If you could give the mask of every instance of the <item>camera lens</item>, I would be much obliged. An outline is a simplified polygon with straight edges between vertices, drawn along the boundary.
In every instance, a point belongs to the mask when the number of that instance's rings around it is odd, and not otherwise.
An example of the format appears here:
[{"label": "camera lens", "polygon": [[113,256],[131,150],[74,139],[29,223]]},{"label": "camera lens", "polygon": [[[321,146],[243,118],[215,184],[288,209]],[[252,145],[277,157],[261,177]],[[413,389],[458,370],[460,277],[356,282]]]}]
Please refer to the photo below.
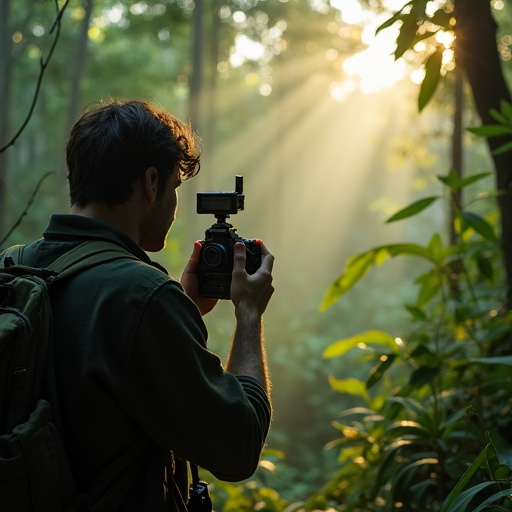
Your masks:
[{"label": "camera lens", "polygon": [[222,245],[216,244],[210,244],[203,248],[202,258],[204,262],[208,267],[213,268],[217,268],[223,265],[226,259],[227,254],[225,249]]}]

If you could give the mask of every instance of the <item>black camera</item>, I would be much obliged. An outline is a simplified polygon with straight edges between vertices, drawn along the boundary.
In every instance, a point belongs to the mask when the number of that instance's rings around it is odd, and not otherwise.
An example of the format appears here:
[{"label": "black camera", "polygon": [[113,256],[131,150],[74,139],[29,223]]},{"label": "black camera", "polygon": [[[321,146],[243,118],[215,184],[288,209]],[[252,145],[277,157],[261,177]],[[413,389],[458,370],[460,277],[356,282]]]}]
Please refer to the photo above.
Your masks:
[{"label": "black camera", "polygon": [[261,266],[261,250],[260,241],[255,239],[244,239],[237,234],[235,228],[225,220],[231,215],[235,214],[244,209],[243,176],[236,176],[235,192],[206,192],[197,194],[197,213],[204,214],[213,214],[218,221],[205,231],[205,240],[199,241],[202,245],[197,273],[199,280],[199,291],[202,296],[212,298],[229,299],[234,257],[234,244],[239,241],[246,245],[246,270],[248,274],[253,274]]}]

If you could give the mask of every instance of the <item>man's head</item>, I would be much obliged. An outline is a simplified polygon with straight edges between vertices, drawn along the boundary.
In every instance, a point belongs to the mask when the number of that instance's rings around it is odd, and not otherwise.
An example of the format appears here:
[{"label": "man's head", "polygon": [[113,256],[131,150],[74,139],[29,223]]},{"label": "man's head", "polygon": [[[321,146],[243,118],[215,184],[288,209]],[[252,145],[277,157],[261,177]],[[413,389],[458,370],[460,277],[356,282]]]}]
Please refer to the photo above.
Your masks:
[{"label": "man's head", "polygon": [[114,207],[128,201],[133,193],[134,186],[144,175],[148,168],[154,168],[158,171],[159,192],[163,192],[167,181],[172,172],[178,169],[180,179],[185,180],[194,176],[199,170],[199,154],[196,147],[197,141],[189,126],[183,123],[169,114],[143,101],[131,100],[127,101],[113,101],[85,111],[72,128],[67,147],[67,162],[71,204],[81,207],[94,202],[99,202]]}]

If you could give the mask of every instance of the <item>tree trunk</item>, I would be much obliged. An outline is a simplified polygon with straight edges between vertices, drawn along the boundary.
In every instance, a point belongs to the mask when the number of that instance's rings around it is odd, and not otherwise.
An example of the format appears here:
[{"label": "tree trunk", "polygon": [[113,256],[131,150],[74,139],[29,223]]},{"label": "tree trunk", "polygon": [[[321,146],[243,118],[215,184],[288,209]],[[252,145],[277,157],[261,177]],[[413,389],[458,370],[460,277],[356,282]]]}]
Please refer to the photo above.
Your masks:
[{"label": "tree trunk", "polygon": [[[202,137],[203,116],[201,114],[201,99],[203,87],[203,56],[205,24],[204,17],[204,0],[195,0],[194,5],[193,22],[191,34],[191,53],[192,67],[189,82],[189,97],[188,101],[189,115],[189,121],[193,130]],[[197,233],[196,228],[199,224],[194,205],[197,191],[197,180],[192,180],[187,186],[183,193],[185,199],[184,203],[189,206],[182,210],[182,217],[186,225],[191,228],[186,230],[191,233]],[[184,242],[188,245],[192,243],[197,238],[197,234],[196,237],[191,237]]]},{"label": "tree trunk", "polygon": [[[483,124],[496,124],[489,112],[492,108],[499,110],[501,100],[511,101],[511,95],[504,77],[497,49],[496,32],[497,26],[492,14],[489,0],[455,0],[455,7],[456,59],[465,72],[473,93],[476,108]],[[498,202],[501,218],[501,236],[507,288],[506,305],[508,311],[512,305],[512,188],[512,151],[504,154],[492,156],[496,173],[496,183],[498,194]],[[510,141],[510,137],[496,137],[487,139],[491,151],[505,142]]]},{"label": "tree trunk", "polygon": [[[65,132],[63,140],[67,140],[71,128],[80,110],[81,104],[81,83],[86,63],[88,40],[88,33],[94,5],[94,0],[84,0],[85,15],[81,21],[80,27],[76,39],[76,52],[73,61],[73,67],[71,71],[71,79],[70,96],[67,119],[65,125]],[[67,204],[66,166],[64,161],[58,177],[59,189],[59,202],[63,205]]]},{"label": "tree trunk", "polygon": [[[7,143],[9,120],[10,90],[12,58],[12,43],[10,25],[10,0],[0,0],[0,96],[1,100],[0,105],[0,148],[4,147]],[[7,150],[0,152],[0,241],[7,229],[8,223],[8,207],[7,184],[8,154]]]},{"label": "tree trunk", "polygon": [[[215,146],[215,138],[217,114],[218,114],[216,107],[217,103],[217,78],[218,74],[217,70],[218,60],[220,29],[220,20],[219,16],[220,0],[212,0],[210,9],[211,17],[207,43],[208,51],[206,54],[206,60],[204,68],[207,78],[205,85],[204,102],[204,120],[203,139],[205,147],[205,153],[202,161],[205,167],[209,167],[210,161],[209,160]],[[211,175],[209,172],[206,182],[210,188],[214,186],[211,182]]]},{"label": "tree trunk", "polygon": [[203,45],[204,23],[204,0],[195,0],[192,34],[192,70],[189,87],[189,115],[191,124],[195,131],[199,132],[201,127],[200,104],[200,100],[202,88],[203,68]]}]

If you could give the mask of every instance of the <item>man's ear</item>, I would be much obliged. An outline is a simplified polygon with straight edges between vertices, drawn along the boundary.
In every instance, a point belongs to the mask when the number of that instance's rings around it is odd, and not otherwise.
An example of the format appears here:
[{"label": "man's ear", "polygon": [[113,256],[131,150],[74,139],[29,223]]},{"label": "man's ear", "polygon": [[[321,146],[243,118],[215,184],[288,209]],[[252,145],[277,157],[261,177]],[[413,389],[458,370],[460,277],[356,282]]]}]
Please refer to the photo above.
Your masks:
[{"label": "man's ear", "polygon": [[142,179],[142,186],[145,198],[151,203],[152,203],[156,200],[158,188],[158,170],[154,167],[148,167],[145,172]]}]

